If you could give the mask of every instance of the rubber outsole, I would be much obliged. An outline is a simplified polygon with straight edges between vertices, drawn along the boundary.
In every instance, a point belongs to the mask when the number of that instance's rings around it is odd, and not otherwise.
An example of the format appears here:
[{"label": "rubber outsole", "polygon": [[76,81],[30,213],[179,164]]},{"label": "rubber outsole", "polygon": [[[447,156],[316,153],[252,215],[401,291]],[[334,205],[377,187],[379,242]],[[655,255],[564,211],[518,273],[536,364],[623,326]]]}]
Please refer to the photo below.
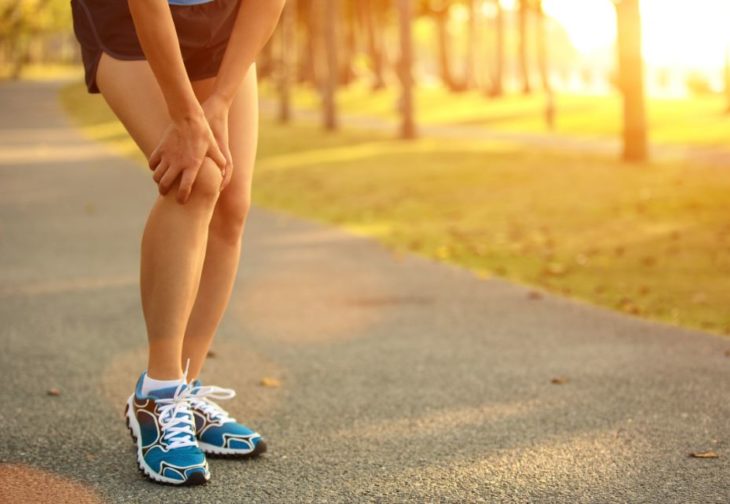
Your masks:
[{"label": "rubber outsole", "polygon": [[138,436],[132,425],[132,415],[129,402],[125,405],[124,415],[126,420],[126,424],[136,448],[137,456],[137,462],[138,470],[148,479],[156,483],[161,484],[178,487],[197,486],[206,484],[209,480],[209,473],[207,478],[205,474],[198,472],[194,473],[184,481],[175,480],[168,478],[156,473],[145,463],[141,453],[141,448],[139,445]]}]

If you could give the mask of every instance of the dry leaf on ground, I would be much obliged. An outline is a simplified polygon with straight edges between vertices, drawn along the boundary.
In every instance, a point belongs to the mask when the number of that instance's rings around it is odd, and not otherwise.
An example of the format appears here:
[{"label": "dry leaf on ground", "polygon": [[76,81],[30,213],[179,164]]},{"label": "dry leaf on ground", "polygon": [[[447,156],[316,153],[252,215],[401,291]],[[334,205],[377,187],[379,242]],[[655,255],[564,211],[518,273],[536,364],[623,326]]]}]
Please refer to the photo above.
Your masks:
[{"label": "dry leaf on ground", "polygon": [[719,455],[715,452],[711,450],[706,451],[692,452],[688,455],[693,458],[719,458]]},{"label": "dry leaf on ground", "polygon": [[264,387],[273,388],[277,388],[281,386],[281,383],[279,379],[268,377],[263,377],[260,381],[260,385]]}]

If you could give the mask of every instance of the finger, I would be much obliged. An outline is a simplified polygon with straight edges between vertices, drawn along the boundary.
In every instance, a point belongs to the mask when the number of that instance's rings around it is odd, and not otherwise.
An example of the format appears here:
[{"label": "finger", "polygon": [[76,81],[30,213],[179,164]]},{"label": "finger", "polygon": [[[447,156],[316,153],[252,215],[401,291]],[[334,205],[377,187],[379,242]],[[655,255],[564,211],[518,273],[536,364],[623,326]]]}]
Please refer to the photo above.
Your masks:
[{"label": "finger", "polygon": [[159,145],[152,153],[149,158],[148,165],[151,170],[155,170],[155,169],[162,159],[160,147],[159,149]]},{"label": "finger", "polygon": [[224,169],[227,162],[226,158],[217,143],[218,142],[211,142],[208,150],[207,155],[220,167],[218,168]]},{"label": "finger", "polygon": [[179,175],[181,170],[178,167],[172,166],[167,169],[165,173],[162,177],[159,183],[159,188],[160,194],[164,195],[167,194],[170,189]]},{"label": "finger", "polygon": [[225,188],[230,180],[232,175],[233,170],[233,166],[232,155],[230,149],[226,142],[224,145],[223,152],[226,158],[226,165],[223,171],[223,179],[221,185],[221,190]]},{"label": "finger", "polygon": [[170,165],[166,160],[162,160],[157,166],[154,171],[153,176],[154,181],[159,184],[163,176],[168,169]]},{"label": "finger", "polygon": [[232,178],[233,170],[233,166],[234,165],[230,164],[226,167],[225,173],[221,184],[221,191],[225,189],[229,184]]},{"label": "finger", "polygon": [[177,196],[177,201],[182,204],[186,203],[191,193],[193,184],[197,174],[198,169],[187,169],[183,171],[180,184],[178,189]]}]

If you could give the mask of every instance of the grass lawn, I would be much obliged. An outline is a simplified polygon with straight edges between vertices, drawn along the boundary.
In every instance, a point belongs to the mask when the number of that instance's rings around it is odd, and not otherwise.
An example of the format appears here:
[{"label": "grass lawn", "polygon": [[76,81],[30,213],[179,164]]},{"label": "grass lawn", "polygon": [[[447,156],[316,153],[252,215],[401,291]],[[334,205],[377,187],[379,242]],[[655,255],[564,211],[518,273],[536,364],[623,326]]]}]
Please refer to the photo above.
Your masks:
[{"label": "grass lawn", "polygon": [[[473,125],[502,131],[538,133],[548,131],[542,116],[546,99],[539,93],[529,96],[513,94],[497,100],[488,98],[476,91],[454,94],[440,87],[416,87],[417,118],[420,124],[457,125]],[[719,95],[683,100],[650,100],[648,105],[651,139],[655,143],[686,144],[701,146],[723,146],[730,149],[730,114],[725,112],[727,105],[724,97]],[[622,104],[619,94],[608,96],[592,96],[558,95],[556,99],[557,112],[555,133],[568,135],[616,138],[620,133]],[[341,110],[348,115],[396,119],[397,87],[392,86],[374,94],[362,81],[338,91],[337,101]],[[318,110],[320,100],[315,90],[307,86],[298,86],[292,95],[295,107]],[[261,95],[275,99],[275,90],[269,82],[261,86]]]},{"label": "grass lawn", "polygon": [[[505,143],[424,139],[405,143],[380,133],[347,130],[327,135],[315,126],[300,124],[283,126],[263,117],[253,193],[255,204],[332,223],[378,239],[396,252],[409,251],[468,267],[486,281],[493,274],[645,317],[730,335],[730,170],[678,165],[624,165],[609,159],[527,152]],[[65,106],[89,135],[114,144],[121,152],[135,153],[134,145],[99,97],[88,97],[81,85],[72,85],[61,93]]]}]

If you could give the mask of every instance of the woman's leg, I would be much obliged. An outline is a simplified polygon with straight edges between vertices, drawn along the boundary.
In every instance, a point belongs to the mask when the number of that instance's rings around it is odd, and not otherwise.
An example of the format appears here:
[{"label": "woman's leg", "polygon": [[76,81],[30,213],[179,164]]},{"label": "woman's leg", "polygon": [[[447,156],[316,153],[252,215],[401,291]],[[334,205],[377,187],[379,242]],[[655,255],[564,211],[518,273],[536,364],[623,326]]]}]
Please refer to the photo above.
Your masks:
[{"label": "woman's leg", "polygon": [[[251,198],[251,185],[258,138],[258,103],[256,67],[252,65],[245,78],[231,107],[229,117],[229,141],[234,167],[231,182],[221,193],[210,223],[206,255],[198,293],[187,327],[184,340],[182,359],[191,358],[188,376],[191,380],[197,377],[202,367],[210,345],[229,300],[236,276],[240,257],[242,236]],[[214,78],[192,83],[199,100],[204,100],[212,91]]]},{"label": "woman's leg", "polygon": [[[182,344],[188,319],[194,303],[200,279],[211,217],[218,198],[221,179],[220,171],[214,163],[206,158],[195,181],[189,202],[181,206],[175,199],[176,188],[171,189],[166,196],[159,196],[148,217],[142,240],[140,281],[142,304],[149,340],[148,376],[159,380],[176,379],[182,377],[181,360]],[[103,54],[97,73],[98,85],[105,99],[148,158],[170,120],[162,93],[147,62],[117,60]]]}]

